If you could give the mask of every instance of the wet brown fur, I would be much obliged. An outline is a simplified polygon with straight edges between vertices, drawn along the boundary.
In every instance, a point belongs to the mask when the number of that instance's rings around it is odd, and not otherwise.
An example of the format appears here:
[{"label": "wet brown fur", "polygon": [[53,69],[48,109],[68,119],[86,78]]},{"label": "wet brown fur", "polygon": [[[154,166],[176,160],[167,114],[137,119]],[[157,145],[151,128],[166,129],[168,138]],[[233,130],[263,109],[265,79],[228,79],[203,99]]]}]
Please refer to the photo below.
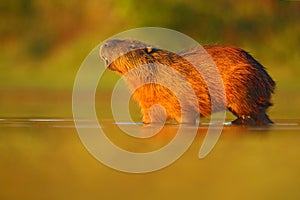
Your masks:
[{"label": "wet brown fur", "polygon": [[[179,122],[188,123],[194,123],[199,116],[208,116],[212,113],[211,104],[212,98],[216,104],[214,112],[220,111],[223,108],[221,104],[226,104],[226,108],[239,118],[232,122],[238,124],[257,125],[266,125],[272,122],[266,113],[266,109],[273,104],[270,101],[271,95],[274,91],[275,83],[268,74],[263,66],[244,50],[235,47],[211,45],[203,47],[214,62],[220,73],[223,81],[226,98],[224,103],[221,89],[215,84],[216,80],[213,76],[206,80],[200,74],[189,61],[193,61],[193,63],[200,63],[199,66],[203,66],[201,72],[206,70],[205,65],[208,61],[207,54],[200,48],[196,48],[176,54],[168,51],[156,48],[135,40],[109,40],[101,48],[100,55],[104,58],[109,69],[123,75],[130,89],[134,89],[138,85],[144,85],[134,91],[133,98],[139,103],[143,117],[144,124],[163,120],[162,118],[163,114],[161,109],[153,109],[150,117],[150,109],[152,105],[159,104],[166,110],[167,119],[174,119]],[[173,88],[179,88],[177,95],[181,95],[184,100],[184,109],[181,110],[182,106],[173,92],[160,84],[156,84],[157,80],[164,81]],[[187,82],[191,85],[196,95],[197,101],[189,93]],[[215,91],[214,96],[210,96],[206,82],[207,80]],[[172,67],[176,72],[156,67],[159,64]],[[145,64],[147,68],[137,68]],[[207,71],[208,76],[211,71]],[[196,106],[194,102],[199,102]],[[187,81],[183,80],[183,76]],[[145,84],[148,80],[149,84]]]}]

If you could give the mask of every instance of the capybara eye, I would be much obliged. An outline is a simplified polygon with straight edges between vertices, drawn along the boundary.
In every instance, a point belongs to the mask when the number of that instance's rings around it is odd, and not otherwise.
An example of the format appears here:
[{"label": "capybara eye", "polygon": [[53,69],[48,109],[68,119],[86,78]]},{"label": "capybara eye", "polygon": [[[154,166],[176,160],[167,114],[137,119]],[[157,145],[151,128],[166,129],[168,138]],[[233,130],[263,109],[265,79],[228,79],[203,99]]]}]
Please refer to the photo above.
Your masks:
[{"label": "capybara eye", "polygon": [[135,47],[134,43],[133,45],[132,43],[129,47],[130,49],[134,49]]}]

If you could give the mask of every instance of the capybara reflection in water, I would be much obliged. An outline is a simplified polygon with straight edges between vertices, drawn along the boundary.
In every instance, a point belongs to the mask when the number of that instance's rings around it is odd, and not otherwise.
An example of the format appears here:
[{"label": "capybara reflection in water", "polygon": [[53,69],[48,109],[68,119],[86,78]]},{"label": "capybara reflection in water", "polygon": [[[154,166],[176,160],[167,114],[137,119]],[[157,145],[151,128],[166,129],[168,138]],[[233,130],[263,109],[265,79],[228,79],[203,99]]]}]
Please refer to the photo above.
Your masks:
[{"label": "capybara reflection in water", "polygon": [[[275,83],[266,71],[264,67],[247,52],[239,48],[227,46],[209,45],[190,49],[179,53],[175,53],[161,49],[155,47],[136,40],[124,39],[126,40],[113,39],[105,42],[100,49],[100,55],[105,61],[107,68],[124,76],[127,84],[130,89],[134,89],[133,93],[133,97],[138,103],[141,109],[144,123],[160,122],[162,113],[160,108],[156,113],[155,109],[150,110],[153,105],[160,104],[165,110],[166,118],[175,120],[181,123],[195,123],[199,116],[208,116],[213,112],[221,111],[222,104],[238,118],[231,123],[235,124],[254,125],[267,125],[272,123],[266,112],[267,108],[273,104],[270,101],[271,95],[274,91]],[[206,79],[203,78],[202,72],[209,63],[208,57],[213,61],[220,75],[225,93],[224,97],[218,91],[218,84],[213,89],[217,91],[210,95],[207,82],[213,83],[216,78],[214,74],[206,74]],[[170,88],[159,83],[158,80],[162,80],[169,85],[172,85],[178,89],[176,96]],[[178,93],[186,98],[185,105],[183,110],[177,97]],[[188,100],[192,96],[191,91],[187,89],[187,83],[192,87],[196,101]],[[190,63],[195,63],[202,68],[200,72]],[[214,101],[215,108],[212,112],[212,98]],[[171,69],[159,67],[161,65],[170,67]]]}]

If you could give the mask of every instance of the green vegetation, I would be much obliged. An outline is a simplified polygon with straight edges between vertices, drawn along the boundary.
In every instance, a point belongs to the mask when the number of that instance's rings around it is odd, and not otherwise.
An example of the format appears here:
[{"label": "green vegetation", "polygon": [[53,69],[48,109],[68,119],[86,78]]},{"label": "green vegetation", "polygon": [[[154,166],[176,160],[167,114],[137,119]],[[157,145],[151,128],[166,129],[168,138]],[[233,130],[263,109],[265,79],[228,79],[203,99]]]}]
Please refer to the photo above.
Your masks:
[{"label": "green vegetation", "polygon": [[117,1],[113,0],[92,1],[63,1],[13,0],[0,3],[1,21],[0,32],[1,48],[0,62],[1,72],[1,87],[18,87],[67,88],[71,88],[75,74],[82,61],[92,48],[111,35],[131,28],[145,26],[159,26],[174,29],[189,35],[203,44],[208,43],[226,44],[240,46],[250,51],[269,68],[270,73],[277,79],[291,80],[291,76],[299,72],[298,62],[300,62],[299,53],[300,39],[299,35],[300,5],[295,2],[264,0],[246,1],[221,0],[213,1],[203,1],[193,0],[189,1],[179,0],[150,1],[128,0]]}]

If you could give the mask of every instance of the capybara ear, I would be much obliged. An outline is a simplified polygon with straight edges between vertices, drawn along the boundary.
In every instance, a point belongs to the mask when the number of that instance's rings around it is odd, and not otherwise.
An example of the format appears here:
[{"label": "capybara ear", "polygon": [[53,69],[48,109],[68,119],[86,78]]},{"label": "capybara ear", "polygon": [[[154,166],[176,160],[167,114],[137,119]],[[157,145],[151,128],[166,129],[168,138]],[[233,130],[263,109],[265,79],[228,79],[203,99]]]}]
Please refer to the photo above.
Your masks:
[{"label": "capybara ear", "polygon": [[152,46],[148,46],[146,47],[146,51],[149,55],[151,53],[153,49]]},{"label": "capybara ear", "polygon": [[134,44],[130,44],[129,47],[131,49],[135,49],[136,46]]}]

